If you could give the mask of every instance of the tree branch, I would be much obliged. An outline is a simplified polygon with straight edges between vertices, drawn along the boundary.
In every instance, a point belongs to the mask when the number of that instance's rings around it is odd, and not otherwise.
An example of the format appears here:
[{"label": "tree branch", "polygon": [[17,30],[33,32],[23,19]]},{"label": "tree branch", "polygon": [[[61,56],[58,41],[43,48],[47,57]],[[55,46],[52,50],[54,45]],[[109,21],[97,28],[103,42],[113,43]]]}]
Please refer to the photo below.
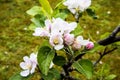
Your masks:
[{"label": "tree branch", "polygon": [[116,50],[118,48],[116,47],[114,48],[108,51],[107,52],[107,47],[105,48],[103,53],[100,53],[100,57],[98,59],[94,64],[93,66],[95,67],[100,61],[104,56]]},{"label": "tree branch", "polygon": [[117,33],[120,32],[120,26],[116,27],[110,35],[106,38],[102,40],[98,41],[99,44],[105,46],[115,42],[120,41],[120,36],[117,36],[116,38]]}]

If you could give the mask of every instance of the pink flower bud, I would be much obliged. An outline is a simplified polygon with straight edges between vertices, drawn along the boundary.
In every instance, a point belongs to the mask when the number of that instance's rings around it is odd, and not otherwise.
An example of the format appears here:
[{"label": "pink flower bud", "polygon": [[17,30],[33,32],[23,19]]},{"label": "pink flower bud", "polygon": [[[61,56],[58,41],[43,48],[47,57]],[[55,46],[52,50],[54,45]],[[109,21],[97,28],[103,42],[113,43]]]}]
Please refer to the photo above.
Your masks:
[{"label": "pink flower bud", "polygon": [[86,46],[87,49],[92,49],[94,47],[94,43],[93,42],[89,42]]},{"label": "pink flower bud", "polygon": [[75,35],[71,34],[68,33],[64,35],[65,44],[70,45],[74,42],[74,36]]}]

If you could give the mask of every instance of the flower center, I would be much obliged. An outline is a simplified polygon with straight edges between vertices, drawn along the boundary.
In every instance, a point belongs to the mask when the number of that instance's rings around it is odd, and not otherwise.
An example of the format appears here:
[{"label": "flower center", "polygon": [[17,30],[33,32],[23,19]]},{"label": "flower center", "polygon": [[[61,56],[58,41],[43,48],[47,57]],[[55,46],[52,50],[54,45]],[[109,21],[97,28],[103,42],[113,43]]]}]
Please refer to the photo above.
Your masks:
[{"label": "flower center", "polygon": [[53,41],[53,42],[55,45],[59,43],[58,37],[57,39],[56,37]]},{"label": "flower center", "polygon": [[28,69],[31,69],[32,67],[29,63],[27,66]]}]

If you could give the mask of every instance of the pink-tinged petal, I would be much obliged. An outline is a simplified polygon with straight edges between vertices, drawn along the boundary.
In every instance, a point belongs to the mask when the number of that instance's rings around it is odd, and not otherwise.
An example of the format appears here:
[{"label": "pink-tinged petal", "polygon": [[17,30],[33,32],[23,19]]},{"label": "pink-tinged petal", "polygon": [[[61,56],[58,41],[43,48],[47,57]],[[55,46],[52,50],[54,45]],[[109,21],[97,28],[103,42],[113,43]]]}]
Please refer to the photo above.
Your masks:
[{"label": "pink-tinged petal", "polygon": [[72,46],[73,49],[75,50],[79,50],[81,48],[81,44],[79,44],[79,43],[75,41]]},{"label": "pink-tinged petal", "polygon": [[24,77],[27,77],[29,74],[29,70],[25,70],[25,71],[20,72],[20,75]]},{"label": "pink-tinged petal", "polygon": [[21,62],[20,65],[21,68],[24,69],[28,69],[25,62]]},{"label": "pink-tinged petal", "polygon": [[74,42],[74,35],[72,34],[68,34],[70,33],[64,35],[65,44],[70,45]]},{"label": "pink-tinged petal", "polygon": [[93,42],[89,42],[86,46],[87,49],[92,49],[94,47],[94,43]]}]

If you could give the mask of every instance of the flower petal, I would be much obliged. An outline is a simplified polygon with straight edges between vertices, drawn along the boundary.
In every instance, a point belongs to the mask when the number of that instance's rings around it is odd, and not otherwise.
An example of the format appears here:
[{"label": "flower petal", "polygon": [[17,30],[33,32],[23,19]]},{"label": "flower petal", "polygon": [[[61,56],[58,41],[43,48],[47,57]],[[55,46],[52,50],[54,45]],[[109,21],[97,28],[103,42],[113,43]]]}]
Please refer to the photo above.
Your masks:
[{"label": "flower petal", "polygon": [[28,76],[29,74],[29,70],[25,70],[25,71],[20,72],[20,75],[24,77]]},{"label": "flower petal", "polygon": [[28,56],[24,56],[23,59],[26,63],[27,62],[30,60]]},{"label": "flower petal", "polygon": [[53,47],[57,50],[59,50],[63,48],[65,46],[61,45],[56,45]]},{"label": "flower petal", "polygon": [[30,58],[31,61],[37,63],[37,55],[35,53],[31,53]]},{"label": "flower petal", "polygon": [[36,64],[37,63],[33,63],[32,66],[32,68],[30,72],[31,74],[35,72]]},{"label": "flower petal", "polygon": [[20,65],[21,68],[24,69],[28,69],[25,62],[21,62]]}]

